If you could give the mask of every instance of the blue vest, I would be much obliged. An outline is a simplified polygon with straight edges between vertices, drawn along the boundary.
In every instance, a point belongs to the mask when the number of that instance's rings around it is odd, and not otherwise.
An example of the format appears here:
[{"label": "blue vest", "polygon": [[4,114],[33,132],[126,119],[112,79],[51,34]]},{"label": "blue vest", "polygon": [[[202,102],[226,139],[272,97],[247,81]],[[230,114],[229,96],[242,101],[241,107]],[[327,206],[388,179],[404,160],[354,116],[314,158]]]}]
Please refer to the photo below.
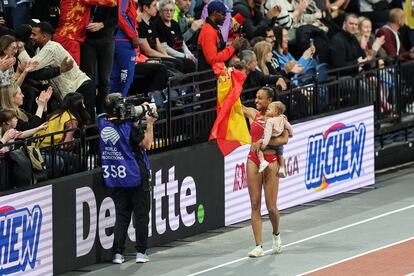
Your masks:
[{"label": "blue vest", "polygon": [[[124,122],[117,124],[112,123],[104,118],[100,118],[99,121],[99,146],[105,186],[110,187],[135,187],[141,184],[140,170],[130,145],[130,135],[132,124],[131,122]],[[145,150],[144,153],[144,159],[147,160]],[[148,162],[146,161],[148,167]]]}]

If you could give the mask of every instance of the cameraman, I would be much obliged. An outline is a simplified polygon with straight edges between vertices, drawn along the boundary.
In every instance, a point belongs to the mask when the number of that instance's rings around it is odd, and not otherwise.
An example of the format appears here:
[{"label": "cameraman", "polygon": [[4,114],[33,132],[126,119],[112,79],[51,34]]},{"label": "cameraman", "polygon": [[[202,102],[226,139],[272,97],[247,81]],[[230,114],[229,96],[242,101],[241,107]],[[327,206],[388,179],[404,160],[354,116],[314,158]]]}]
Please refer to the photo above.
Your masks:
[{"label": "cameraman", "polygon": [[132,120],[120,120],[116,116],[115,112],[117,104],[122,98],[120,93],[114,93],[107,96],[105,100],[105,109],[108,115],[99,118],[99,141],[104,180],[106,187],[114,187],[113,194],[113,199],[115,203],[116,211],[116,220],[114,230],[114,239],[113,250],[114,252],[113,263],[120,264],[124,262],[124,258],[122,254],[124,250],[128,227],[131,220],[131,214],[133,210],[135,216],[136,260],[137,263],[147,263],[149,259],[146,253],[147,245],[150,204],[150,167],[146,152],[150,148],[153,141],[153,125],[156,120],[155,116],[149,116],[147,111],[145,114],[146,120],[146,124],[140,125],[141,121],[135,122]]}]

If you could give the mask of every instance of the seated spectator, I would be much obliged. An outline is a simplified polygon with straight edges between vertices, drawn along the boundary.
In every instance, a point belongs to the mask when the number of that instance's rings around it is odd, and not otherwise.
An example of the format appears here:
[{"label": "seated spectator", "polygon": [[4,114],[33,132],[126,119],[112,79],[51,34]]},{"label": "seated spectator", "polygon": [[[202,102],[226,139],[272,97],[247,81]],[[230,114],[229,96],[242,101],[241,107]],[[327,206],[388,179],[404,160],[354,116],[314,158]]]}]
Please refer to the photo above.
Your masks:
[{"label": "seated spectator", "polygon": [[286,90],[287,86],[285,81],[281,75],[266,75],[257,68],[257,64],[258,64],[256,56],[254,52],[250,50],[245,50],[240,53],[240,59],[245,66],[246,70],[247,77],[245,82],[243,86],[244,89],[247,89],[264,86],[279,86],[282,90]]},{"label": "seated spectator", "polygon": [[[275,17],[279,15],[281,11],[277,5],[272,6],[267,12],[264,17],[260,7],[262,1],[256,0],[236,0],[233,6],[233,10],[232,14],[235,15],[239,13],[244,19],[243,31],[249,40],[253,38],[257,28],[262,27],[267,27],[271,25],[271,20]],[[224,17],[222,24],[224,23]],[[256,1],[258,5],[256,5]]]},{"label": "seated spectator", "polygon": [[186,67],[181,59],[169,55],[161,44],[157,30],[151,19],[157,16],[158,9],[156,0],[142,0],[139,2],[142,13],[142,21],[138,24],[139,34],[139,45],[141,50],[144,55],[150,58],[159,58],[168,67],[173,68],[181,72],[186,73],[193,72]]},{"label": "seated spectator", "polygon": [[[11,109],[3,109],[1,110],[0,111],[0,136],[10,130],[16,130],[16,128],[18,120],[15,111]],[[15,139],[22,139],[30,137],[42,130],[46,129],[47,126],[46,123],[42,123],[42,124],[34,128],[23,131],[18,131],[14,137],[14,138],[8,140],[8,143],[14,142]],[[3,153],[11,149],[4,147],[3,147]]]},{"label": "seated spectator", "polygon": [[162,46],[169,55],[173,57],[178,58],[182,61],[183,65],[183,72],[187,73],[194,72],[196,68],[195,63],[196,60],[194,56],[188,48],[181,34],[180,29],[178,23],[172,20],[172,14],[174,10],[175,5],[173,0],[161,0],[159,3],[160,12],[160,16],[155,23],[156,28],[158,33],[160,42],[161,42]]},{"label": "seated spectator", "polygon": [[358,19],[357,15],[353,14],[347,14],[344,21],[343,26],[343,30],[338,33],[332,38],[331,43],[329,48],[330,56],[330,61],[329,63],[332,68],[338,68],[342,67],[356,65],[353,67],[341,71],[341,74],[348,75],[353,75],[358,73],[362,68],[362,67],[355,66],[360,63],[367,61],[366,55],[363,49],[361,48],[356,36],[355,36],[358,30]]},{"label": "seated spectator", "polygon": [[[400,36],[398,32],[399,28],[405,25],[404,10],[397,8],[390,10],[387,24],[378,30],[376,34],[376,38],[377,37],[385,36],[385,42],[382,47],[386,52],[388,56],[394,58],[401,54],[406,53],[406,49],[404,49]],[[405,59],[414,59],[414,47],[409,50],[409,54],[403,58]]]},{"label": "seated spectator", "polygon": [[178,23],[179,27],[180,27],[181,33],[185,42],[192,51],[197,49],[197,36],[196,34],[204,24],[204,19],[199,19],[195,20],[193,17],[188,14],[192,1],[197,1],[195,0],[177,0],[176,3],[173,16],[173,20]]},{"label": "seated spectator", "polygon": [[21,91],[20,87],[15,84],[11,84],[0,88],[0,104],[1,108],[6,109],[11,109],[15,111],[18,120],[16,128],[17,130],[22,131],[28,130],[39,126],[46,120],[47,104],[52,94],[52,89],[50,86],[48,90],[41,92],[39,96],[36,100],[37,105],[37,109],[35,115],[33,115],[19,108],[23,103],[24,94]]},{"label": "seated spectator", "polygon": [[[299,60],[297,62],[295,59],[288,51],[288,34],[286,29],[279,27],[275,27],[274,29],[276,40],[274,49],[277,50],[273,53],[275,53],[278,64],[282,70],[283,70],[287,73],[295,73],[294,77],[297,78],[304,75],[319,72],[321,76],[324,69],[326,69],[326,65],[324,66],[318,62],[316,58],[312,58],[316,51],[315,45],[311,45],[308,49],[306,49],[303,53]],[[294,61],[294,68],[289,68],[293,64],[288,64],[288,63]],[[295,82],[295,84],[302,84],[304,83],[299,83]],[[286,68],[287,63],[288,68]],[[295,65],[301,66],[299,67]]]},{"label": "seated spectator", "polygon": [[[232,26],[232,14],[230,13],[226,13],[226,17],[223,23],[219,28],[224,41],[227,42],[228,40],[230,30]],[[222,0],[207,0],[207,3],[204,5],[201,17],[204,21],[208,16],[208,9],[209,3],[211,3],[213,1],[221,1],[224,5],[224,1]],[[226,8],[229,8],[226,6],[225,4]]]},{"label": "seated spectator", "polygon": [[[35,137],[40,137],[35,142],[37,147],[40,148],[46,164],[48,177],[57,176],[65,169],[72,174],[79,169],[79,149],[77,148],[71,143],[78,133],[70,129],[81,128],[88,124],[92,123],[90,116],[85,107],[82,94],[75,92],[69,93],[64,97],[61,107],[48,116],[47,123],[47,128],[35,134]],[[62,131],[66,131],[49,137],[45,135]],[[55,162],[54,166],[52,166],[52,162]]]},{"label": "seated spectator", "polygon": [[[20,53],[18,57],[20,61],[34,61],[38,63],[36,70],[52,66],[59,67],[66,58],[72,59],[70,55],[59,43],[52,41],[52,38],[54,31],[51,25],[46,22],[42,22],[35,25],[32,30],[32,34],[31,38],[38,47],[37,53],[32,59],[27,53],[22,45],[18,45]],[[82,72],[76,64],[74,64],[72,69],[50,80],[55,96],[60,102],[66,94],[73,91],[80,92],[85,97],[85,106],[93,119],[95,116],[95,85],[86,74]]]},{"label": "seated spectator", "polygon": [[[36,68],[37,64],[36,62],[28,62],[24,63],[20,63],[17,72],[15,72],[13,66],[4,72],[2,72],[1,79],[1,85],[7,85],[13,83],[17,84],[18,86],[22,85],[23,81],[28,73]],[[0,59],[15,58],[18,52],[18,48],[17,43],[15,37],[9,35],[5,35],[0,37]]]},{"label": "seated spectator", "polygon": [[[40,136],[61,131],[68,129],[81,128],[86,125],[92,123],[91,119],[88,113],[85,108],[82,94],[75,92],[69,93],[64,97],[62,106],[57,110],[50,114],[47,119],[47,128],[36,134],[36,136]],[[52,141],[52,137],[47,137],[37,142],[37,146],[40,148],[48,147],[52,145],[52,144],[56,145],[74,140],[75,130],[53,135],[53,144]]]},{"label": "seated spectator", "polygon": [[376,57],[387,58],[387,54],[382,46],[385,42],[385,36],[378,37],[376,38],[372,32],[372,24],[370,19],[366,17],[359,17],[358,32],[356,35],[361,47],[365,52],[368,59],[369,60],[376,58]]}]

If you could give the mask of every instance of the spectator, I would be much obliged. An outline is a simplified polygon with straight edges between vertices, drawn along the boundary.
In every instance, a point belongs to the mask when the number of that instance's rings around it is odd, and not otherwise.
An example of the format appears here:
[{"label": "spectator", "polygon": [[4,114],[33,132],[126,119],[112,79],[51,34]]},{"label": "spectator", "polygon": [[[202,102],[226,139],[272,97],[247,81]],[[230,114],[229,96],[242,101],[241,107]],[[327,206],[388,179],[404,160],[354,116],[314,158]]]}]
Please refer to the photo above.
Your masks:
[{"label": "spectator", "polygon": [[343,25],[343,29],[332,38],[331,43],[329,48],[330,56],[330,60],[329,64],[334,68],[337,68],[355,65],[356,67],[349,68],[340,72],[346,75],[353,74],[357,74],[359,70],[362,70],[362,68],[357,66],[356,65],[363,62],[367,61],[367,59],[364,50],[361,48],[356,36],[355,36],[358,30],[358,19],[357,15],[353,14],[347,14],[344,21]]},{"label": "spectator", "polygon": [[[287,0],[267,0],[264,7],[265,11],[268,11],[275,7],[281,12],[273,18],[272,26],[282,26],[288,30],[292,27],[295,22],[298,22],[298,20],[301,15],[306,9],[309,4],[309,0],[302,0],[299,5],[293,6],[293,1]],[[295,40],[295,32],[293,29],[290,35],[290,40]]]},{"label": "spectator", "polygon": [[[57,132],[69,129],[80,128],[88,124],[92,123],[91,119],[88,113],[85,108],[82,94],[75,92],[69,93],[64,97],[62,106],[47,117],[47,128],[42,131],[37,133],[36,136],[42,136],[48,134]],[[57,145],[60,143],[65,143],[74,140],[75,130],[70,131],[53,135],[53,137],[48,137],[41,139],[37,145],[40,148],[48,147],[52,145]]]},{"label": "spectator", "polygon": [[80,44],[84,42],[86,35],[86,28],[90,20],[91,7],[95,5],[113,7],[117,4],[116,0],[84,0],[80,1],[76,0],[61,0],[60,5],[60,12],[59,21],[54,39],[54,40],[62,45],[71,55],[78,65],[80,65]]},{"label": "spectator", "polygon": [[138,36],[136,18],[137,16],[136,5],[134,1],[124,0],[118,0],[118,24],[115,29],[116,30],[115,39],[115,55],[110,78],[109,89],[110,93],[120,93],[124,96],[128,95],[129,90],[134,78],[135,63],[136,55],[135,49],[139,47],[139,43]]},{"label": "spectator", "polygon": [[20,87],[15,84],[9,84],[11,85],[0,87],[0,104],[1,108],[6,109],[10,109],[14,110],[18,119],[16,129],[20,131],[24,131],[30,129],[40,126],[46,119],[47,103],[52,95],[52,91],[51,87],[46,91],[42,91],[36,101],[38,107],[37,108],[35,115],[33,115],[19,108],[23,103],[24,94],[21,91]]},{"label": "spectator", "polygon": [[[1,125],[0,134],[0,138],[3,133],[6,133],[11,130],[16,130],[16,128],[18,120],[15,111],[11,109],[3,109],[1,110],[0,111],[0,127]],[[14,138],[10,139],[7,140],[8,143],[14,142],[14,139],[20,138],[21,139],[27,138],[32,136],[36,133],[40,131],[45,129],[47,127],[46,123],[44,123],[32,129],[17,132],[14,136]],[[8,147],[3,147],[3,152],[8,151]]]},{"label": "spectator", "polygon": [[103,113],[103,105],[105,98],[109,91],[109,82],[114,56],[114,51],[115,43],[114,38],[115,26],[118,20],[118,12],[117,7],[104,7],[94,6],[92,9],[91,16],[92,22],[90,22],[86,28],[87,32],[85,41],[81,46],[81,64],[80,69],[88,75],[92,82],[98,84],[98,88],[96,100],[96,108],[97,114]]},{"label": "spectator", "polygon": [[[219,28],[224,41],[226,42],[228,41],[229,33],[232,23],[232,17],[231,13],[226,13],[226,17],[223,23]],[[211,3],[213,1],[221,1],[224,5],[224,1],[222,0],[210,0],[207,2],[208,3],[204,5],[201,17],[205,21],[208,16],[208,9],[209,3]],[[225,5],[227,9],[229,8]]]},{"label": "spectator", "polygon": [[140,2],[142,13],[142,20],[139,24],[140,35],[139,44],[141,51],[142,49],[143,54],[150,58],[157,58],[161,59],[163,63],[167,65],[167,67],[172,68],[181,72],[188,72],[188,68],[185,67],[182,60],[175,58],[168,54],[164,48],[161,44],[157,30],[153,23],[152,24],[151,19],[157,16],[158,9],[156,0],[141,0]]},{"label": "spectator", "polygon": [[245,50],[240,53],[240,59],[245,65],[247,77],[243,87],[247,89],[264,86],[280,86],[281,90],[286,90],[287,86],[283,78],[279,75],[265,75],[264,73],[257,69],[257,60],[256,56],[254,52],[250,50]]},{"label": "spectator", "polygon": [[[36,62],[27,62],[25,63],[19,64],[16,74],[13,67],[11,67],[1,74],[1,85],[7,85],[11,83],[16,83],[19,87],[22,84],[28,72],[29,72],[36,68],[37,64]],[[15,38],[9,35],[5,35],[0,38],[0,59],[6,59],[11,58],[15,59],[15,57],[18,51],[17,43]]]},{"label": "spectator", "polygon": [[177,0],[176,3],[173,16],[173,20],[178,23],[184,40],[188,46],[195,49],[197,44],[196,37],[195,33],[203,26],[204,20],[201,19],[195,20],[187,14],[191,6],[192,0]]},{"label": "spectator", "polygon": [[[38,70],[47,67],[59,67],[65,59],[72,59],[70,55],[59,43],[52,41],[52,38],[54,31],[51,25],[46,22],[42,22],[35,25],[32,30],[32,34],[31,38],[38,48],[37,50],[37,54],[31,59],[22,45],[18,45],[20,53],[18,57],[21,61],[27,61],[31,60],[39,63],[35,69]],[[76,64],[75,64],[72,69],[59,75],[50,80],[49,81],[53,87],[54,94],[60,102],[67,93],[75,91],[83,94],[85,101],[85,105],[91,117],[95,118],[95,85],[86,74],[82,72]]]},{"label": "spectator", "polygon": [[[405,53],[406,51],[403,46],[398,30],[405,24],[404,13],[403,9],[396,8],[391,10],[390,9],[388,23],[377,31],[376,36],[377,37],[385,36],[385,42],[382,47],[386,52],[388,56],[394,58],[401,54]],[[409,59],[414,59],[414,46],[410,52],[408,57],[403,57]]]},{"label": "spectator", "polygon": [[361,47],[365,52],[368,59],[369,60],[373,59],[378,56],[382,58],[387,58],[387,54],[383,48],[382,50],[382,46],[385,42],[385,36],[377,37],[376,39],[372,31],[372,24],[370,19],[366,17],[359,17],[358,32],[356,35]]},{"label": "spectator", "polygon": [[241,42],[240,38],[235,39],[227,48],[226,45],[219,31],[218,26],[222,25],[225,19],[226,13],[230,12],[221,1],[212,1],[209,6],[208,13],[209,15],[203,27],[202,27],[198,41],[199,48],[198,57],[198,66],[199,70],[204,70],[212,68],[213,64],[220,62],[225,62],[229,60],[240,46]]},{"label": "spectator", "polygon": [[253,38],[257,28],[262,27],[266,27],[270,26],[272,18],[278,16],[281,11],[279,5],[271,6],[264,17],[260,7],[264,1],[260,0],[235,0],[233,7],[233,15],[240,13],[244,17],[245,21],[243,27],[243,32],[246,34],[246,38],[249,40]]},{"label": "spectator", "polygon": [[173,0],[161,0],[159,3],[160,12],[160,16],[155,23],[156,28],[159,35],[159,39],[162,45],[165,50],[169,55],[178,59],[182,62],[183,66],[183,73],[189,73],[194,72],[196,68],[195,63],[196,60],[194,56],[188,48],[181,34],[180,29],[178,23],[172,20],[172,14],[174,10],[174,4]]}]

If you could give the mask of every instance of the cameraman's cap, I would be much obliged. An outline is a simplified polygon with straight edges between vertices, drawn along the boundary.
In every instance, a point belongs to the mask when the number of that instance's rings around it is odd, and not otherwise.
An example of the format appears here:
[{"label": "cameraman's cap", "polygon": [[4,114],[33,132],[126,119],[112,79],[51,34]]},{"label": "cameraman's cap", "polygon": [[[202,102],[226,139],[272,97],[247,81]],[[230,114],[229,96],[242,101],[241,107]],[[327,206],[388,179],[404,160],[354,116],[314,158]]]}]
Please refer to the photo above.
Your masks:
[{"label": "cameraman's cap", "polygon": [[209,2],[208,7],[208,13],[209,15],[213,13],[215,11],[225,13],[231,13],[232,11],[225,6],[223,2],[219,1],[211,1],[213,2]]}]

